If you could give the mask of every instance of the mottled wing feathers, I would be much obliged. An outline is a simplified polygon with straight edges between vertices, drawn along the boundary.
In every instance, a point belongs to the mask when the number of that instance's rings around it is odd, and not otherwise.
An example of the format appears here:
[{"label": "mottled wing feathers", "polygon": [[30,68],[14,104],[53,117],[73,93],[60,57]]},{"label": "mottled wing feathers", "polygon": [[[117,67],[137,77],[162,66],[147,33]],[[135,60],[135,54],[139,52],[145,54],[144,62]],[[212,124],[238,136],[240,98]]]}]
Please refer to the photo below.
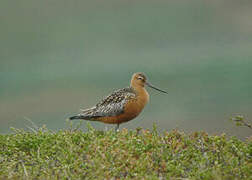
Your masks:
[{"label": "mottled wing feathers", "polygon": [[131,88],[124,88],[113,92],[113,93],[104,98],[104,99],[93,107],[89,109],[85,110],[84,109],[80,115],[89,119],[100,117],[105,117],[116,116],[122,114],[124,111],[124,107],[127,101],[130,99],[136,98],[136,95],[133,89]]},{"label": "mottled wing feathers", "polygon": [[96,107],[110,105],[108,104],[120,103],[124,100],[127,100],[129,98],[135,98],[136,95],[135,94],[134,90],[131,88],[122,88],[124,89],[120,89],[115,91],[109,95],[104,98],[103,99],[103,100],[96,105]]}]

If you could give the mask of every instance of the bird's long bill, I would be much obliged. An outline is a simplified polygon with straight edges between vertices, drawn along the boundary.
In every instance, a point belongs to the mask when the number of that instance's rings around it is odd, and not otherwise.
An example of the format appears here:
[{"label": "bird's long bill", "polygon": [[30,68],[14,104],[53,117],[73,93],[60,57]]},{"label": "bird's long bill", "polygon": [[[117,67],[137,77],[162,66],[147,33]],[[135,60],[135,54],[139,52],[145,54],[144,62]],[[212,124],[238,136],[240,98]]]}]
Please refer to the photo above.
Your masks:
[{"label": "bird's long bill", "polygon": [[161,92],[169,94],[167,92],[156,87],[155,87],[151,84],[147,82],[146,81],[146,85],[149,87]]}]

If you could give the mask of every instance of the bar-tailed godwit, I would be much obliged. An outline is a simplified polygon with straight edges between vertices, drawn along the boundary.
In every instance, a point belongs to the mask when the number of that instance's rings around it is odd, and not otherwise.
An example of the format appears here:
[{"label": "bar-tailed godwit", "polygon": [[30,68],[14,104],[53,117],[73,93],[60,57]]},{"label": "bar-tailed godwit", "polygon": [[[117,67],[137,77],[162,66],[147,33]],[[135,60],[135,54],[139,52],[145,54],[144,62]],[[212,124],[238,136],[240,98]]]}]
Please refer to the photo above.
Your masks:
[{"label": "bar-tailed godwit", "polygon": [[106,97],[94,106],[88,109],[82,110],[78,115],[68,118],[71,120],[76,119],[80,119],[94,121],[99,121],[105,123],[113,124],[117,124],[116,130],[118,130],[120,124],[131,120],[138,116],[148,102],[149,100],[149,95],[145,88],[147,86],[157,90],[164,93],[168,93],[155,87],[148,82],[147,81],[146,76],[142,73],[134,73],[131,80],[130,87],[125,88],[117,90],[112,93]]}]

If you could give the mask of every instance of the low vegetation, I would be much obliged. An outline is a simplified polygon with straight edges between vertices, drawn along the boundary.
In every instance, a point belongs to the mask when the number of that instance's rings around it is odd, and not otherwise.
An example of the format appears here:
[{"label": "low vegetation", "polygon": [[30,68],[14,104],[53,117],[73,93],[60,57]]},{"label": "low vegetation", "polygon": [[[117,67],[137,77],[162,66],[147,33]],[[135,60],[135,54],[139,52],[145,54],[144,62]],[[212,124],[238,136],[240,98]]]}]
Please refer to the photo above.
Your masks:
[{"label": "low vegetation", "polygon": [[97,131],[90,126],[87,132],[72,128],[55,132],[42,128],[31,132],[22,130],[15,129],[13,134],[0,135],[0,179],[140,179],[138,178],[150,179],[252,179],[252,138],[242,141],[234,137],[226,137],[225,135],[215,136],[211,136],[204,132],[196,132],[188,134],[175,130],[158,134],[154,125],[152,130],[137,129],[133,132],[123,128],[119,133],[113,130],[105,131]]}]

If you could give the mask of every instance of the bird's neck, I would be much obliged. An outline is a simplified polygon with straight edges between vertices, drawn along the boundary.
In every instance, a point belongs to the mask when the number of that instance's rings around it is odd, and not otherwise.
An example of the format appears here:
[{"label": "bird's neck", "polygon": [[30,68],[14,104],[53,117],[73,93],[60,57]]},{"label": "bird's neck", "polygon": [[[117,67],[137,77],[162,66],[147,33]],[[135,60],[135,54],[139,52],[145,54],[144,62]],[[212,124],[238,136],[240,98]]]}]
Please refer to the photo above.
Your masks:
[{"label": "bird's neck", "polygon": [[131,85],[131,88],[133,88],[137,95],[143,102],[147,103],[149,100],[149,95],[146,89],[145,88],[145,87],[139,85],[135,86]]}]

